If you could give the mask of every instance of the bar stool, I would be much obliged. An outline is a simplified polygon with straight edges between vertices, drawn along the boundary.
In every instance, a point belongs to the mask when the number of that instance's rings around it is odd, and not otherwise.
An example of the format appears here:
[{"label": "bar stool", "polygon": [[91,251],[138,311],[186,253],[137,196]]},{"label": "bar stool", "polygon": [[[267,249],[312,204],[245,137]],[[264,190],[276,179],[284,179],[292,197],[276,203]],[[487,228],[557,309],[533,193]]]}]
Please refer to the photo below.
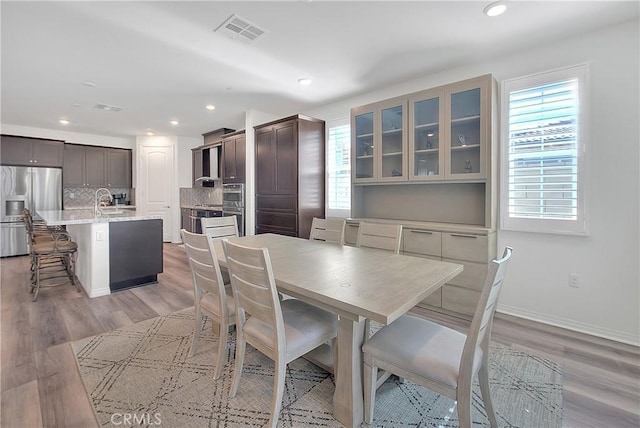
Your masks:
[{"label": "bar stool", "polygon": [[66,231],[60,228],[50,228],[45,225],[34,225],[33,220],[29,211],[24,209],[23,216],[28,236],[31,265],[30,269],[31,275],[31,291],[34,295],[33,301],[36,301],[41,287],[61,285],[67,282],[48,283],[51,279],[68,278],[78,291],[81,291],[75,272],[75,265],[77,257],[77,245]]}]

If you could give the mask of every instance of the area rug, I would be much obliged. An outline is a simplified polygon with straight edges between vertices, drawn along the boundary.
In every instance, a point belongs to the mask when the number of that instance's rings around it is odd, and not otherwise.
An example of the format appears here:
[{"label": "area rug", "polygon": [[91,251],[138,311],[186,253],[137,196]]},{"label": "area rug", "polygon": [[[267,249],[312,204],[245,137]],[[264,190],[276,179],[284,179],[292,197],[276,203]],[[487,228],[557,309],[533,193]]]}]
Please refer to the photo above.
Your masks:
[{"label": "area rug", "polygon": [[[101,426],[226,427],[245,427],[262,426],[268,422],[273,385],[273,362],[248,345],[240,387],[235,398],[228,397],[233,370],[234,340],[227,346],[228,361],[219,380],[213,380],[213,372],[217,349],[217,340],[208,321],[204,326],[196,355],[189,357],[193,319],[192,309],[138,323],[127,327],[74,342],[73,346],[82,378]],[[490,372],[490,385],[499,425],[507,427],[562,427],[562,368],[545,359],[508,347],[492,344]],[[401,384],[393,375],[377,392],[373,427],[458,427],[454,401],[407,381]],[[287,372],[283,406],[279,419],[279,427],[342,427],[332,416],[332,398],[335,387],[333,376],[302,358],[290,363]],[[473,427],[489,426],[477,383],[473,395]]]}]

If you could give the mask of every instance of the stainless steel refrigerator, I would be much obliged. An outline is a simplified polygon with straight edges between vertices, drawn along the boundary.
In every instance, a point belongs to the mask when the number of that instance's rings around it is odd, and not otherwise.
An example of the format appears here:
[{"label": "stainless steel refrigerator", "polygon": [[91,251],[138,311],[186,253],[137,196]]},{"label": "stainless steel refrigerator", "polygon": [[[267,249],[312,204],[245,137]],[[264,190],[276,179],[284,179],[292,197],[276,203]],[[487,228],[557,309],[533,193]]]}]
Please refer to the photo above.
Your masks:
[{"label": "stainless steel refrigerator", "polygon": [[21,217],[22,210],[28,207],[35,219],[38,210],[62,210],[62,168],[48,168],[13,166],[1,166],[1,200],[0,205],[1,209],[0,238],[0,257],[28,254],[27,236],[24,224]]}]

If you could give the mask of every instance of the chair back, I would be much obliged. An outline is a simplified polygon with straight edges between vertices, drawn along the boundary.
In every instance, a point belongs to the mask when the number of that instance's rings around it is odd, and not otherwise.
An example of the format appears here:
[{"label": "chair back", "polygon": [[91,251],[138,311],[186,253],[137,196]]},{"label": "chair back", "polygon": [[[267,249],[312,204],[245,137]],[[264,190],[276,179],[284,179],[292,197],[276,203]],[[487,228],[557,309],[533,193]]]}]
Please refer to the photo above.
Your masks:
[{"label": "chair back", "polygon": [[228,310],[226,300],[227,297],[222,276],[213,245],[206,235],[192,233],[182,229],[181,234],[187,256],[192,273],[192,277],[196,299],[199,301],[202,296],[202,291],[213,294],[219,303],[220,307],[220,314],[223,319],[228,319]]},{"label": "chair back", "polygon": [[378,249],[395,252],[395,254],[399,254],[402,232],[402,225],[360,222],[356,244],[357,247]]},{"label": "chair back", "polygon": [[246,319],[247,314],[266,324],[273,326],[275,337],[273,337],[272,350],[285,349],[284,323],[275,282],[269,253],[267,248],[252,248],[240,245],[224,240],[223,245],[227,261],[227,266],[231,280],[236,304],[236,325],[242,328]]},{"label": "chair back", "polygon": [[497,302],[506,272],[507,266],[512,254],[512,247],[506,247],[503,254],[502,258],[491,261],[488,270],[483,287],[464,346],[461,365],[461,374],[464,361],[468,364],[468,368],[471,369],[474,353],[479,346],[487,356],[488,348],[492,324]]},{"label": "chair back", "polygon": [[219,217],[207,217],[201,219],[202,233],[207,236],[212,240],[239,236],[237,222],[237,218],[234,214],[233,216]]},{"label": "chair back", "polygon": [[344,245],[345,223],[345,219],[325,219],[314,217],[312,223],[309,239],[314,240],[322,241],[335,244]]}]

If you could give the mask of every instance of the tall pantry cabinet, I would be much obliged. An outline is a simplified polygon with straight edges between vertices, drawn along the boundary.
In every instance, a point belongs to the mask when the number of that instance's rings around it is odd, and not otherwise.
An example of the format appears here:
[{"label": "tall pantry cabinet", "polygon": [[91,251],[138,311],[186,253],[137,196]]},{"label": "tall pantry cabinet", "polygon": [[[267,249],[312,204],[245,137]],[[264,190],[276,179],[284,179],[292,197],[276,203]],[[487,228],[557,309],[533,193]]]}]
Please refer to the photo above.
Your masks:
[{"label": "tall pantry cabinet", "polygon": [[296,115],[254,127],[256,144],[256,233],[273,233],[308,238],[313,217],[324,217],[325,189],[325,121],[301,115]]}]

